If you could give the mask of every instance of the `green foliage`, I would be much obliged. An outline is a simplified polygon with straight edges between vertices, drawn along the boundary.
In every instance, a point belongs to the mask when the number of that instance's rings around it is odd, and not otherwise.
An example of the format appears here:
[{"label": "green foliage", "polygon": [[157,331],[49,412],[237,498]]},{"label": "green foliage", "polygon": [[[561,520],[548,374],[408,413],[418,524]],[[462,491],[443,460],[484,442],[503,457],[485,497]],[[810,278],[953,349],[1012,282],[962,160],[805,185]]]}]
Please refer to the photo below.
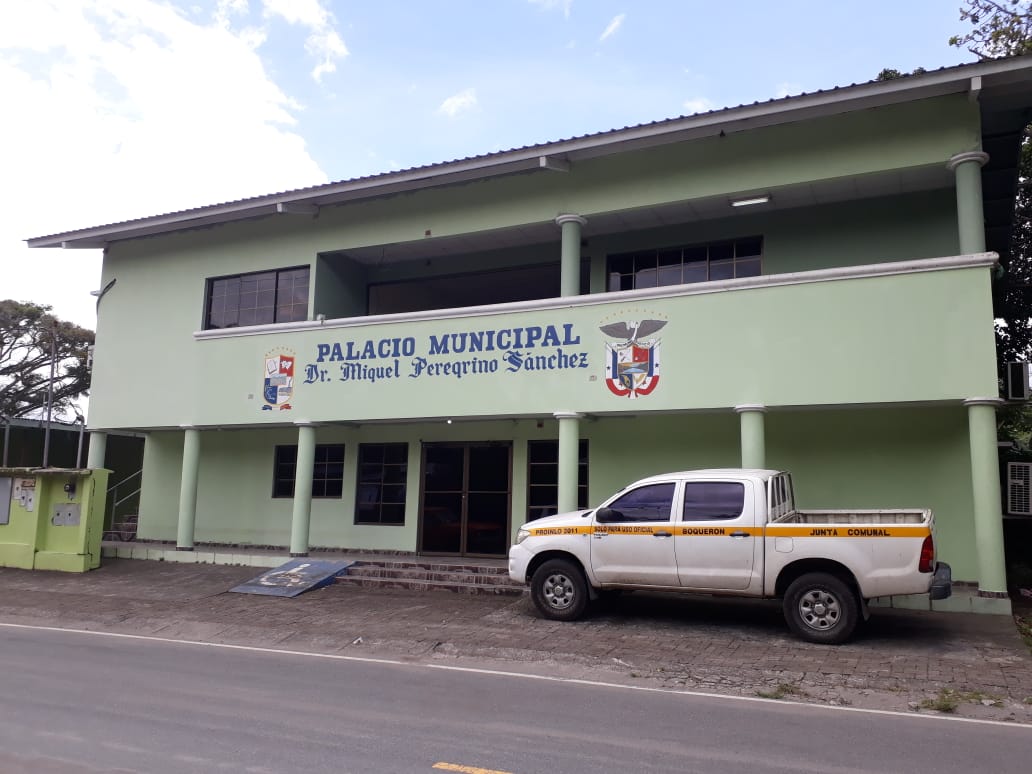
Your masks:
[{"label": "green foliage", "polygon": [[50,314],[51,306],[3,299],[0,303],[0,413],[10,417],[39,416],[46,403],[50,373],[52,346],[56,353],[52,403],[54,416],[59,417],[70,409],[74,399],[87,393],[89,386],[88,360],[90,347],[94,340],[94,333],[69,322],[63,322]]},{"label": "green foliage", "polygon": [[974,29],[963,35],[952,36],[948,41],[951,46],[965,48],[982,59],[991,59],[1032,53],[1032,13],[1030,0],[966,0],[965,7],[960,8],[960,21],[969,21]]}]

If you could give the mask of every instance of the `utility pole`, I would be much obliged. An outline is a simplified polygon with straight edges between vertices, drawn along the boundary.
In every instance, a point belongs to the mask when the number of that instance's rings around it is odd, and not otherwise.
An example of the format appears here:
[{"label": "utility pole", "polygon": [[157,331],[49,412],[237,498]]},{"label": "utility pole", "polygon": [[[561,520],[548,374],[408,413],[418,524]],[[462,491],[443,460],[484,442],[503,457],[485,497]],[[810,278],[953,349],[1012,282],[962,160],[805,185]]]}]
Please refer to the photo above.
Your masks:
[{"label": "utility pole", "polygon": [[46,402],[46,415],[42,467],[47,469],[49,460],[49,451],[53,402],[53,393],[56,365],[56,320],[51,329],[51,353],[50,374],[47,391]]}]

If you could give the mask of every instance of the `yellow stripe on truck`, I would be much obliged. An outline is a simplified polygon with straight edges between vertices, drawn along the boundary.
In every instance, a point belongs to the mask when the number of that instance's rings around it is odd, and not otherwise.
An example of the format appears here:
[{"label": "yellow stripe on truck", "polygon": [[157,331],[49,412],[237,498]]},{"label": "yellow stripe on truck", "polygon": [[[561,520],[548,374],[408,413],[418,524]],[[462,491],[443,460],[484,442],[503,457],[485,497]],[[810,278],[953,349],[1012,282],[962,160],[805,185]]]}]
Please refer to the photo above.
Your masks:
[{"label": "yellow stripe on truck", "polygon": [[832,527],[794,526],[771,525],[766,528],[730,526],[726,527],[704,526],[691,526],[684,523],[655,525],[592,525],[573,527],[549,527],[527,528],[531,536],[609,535],[629,535],[652,536],[665,533],[672,536],[705,537],[746,536],[790,537],[903,538],[922,538],[931,534],[928,526],[880,526],[837,525]]}]

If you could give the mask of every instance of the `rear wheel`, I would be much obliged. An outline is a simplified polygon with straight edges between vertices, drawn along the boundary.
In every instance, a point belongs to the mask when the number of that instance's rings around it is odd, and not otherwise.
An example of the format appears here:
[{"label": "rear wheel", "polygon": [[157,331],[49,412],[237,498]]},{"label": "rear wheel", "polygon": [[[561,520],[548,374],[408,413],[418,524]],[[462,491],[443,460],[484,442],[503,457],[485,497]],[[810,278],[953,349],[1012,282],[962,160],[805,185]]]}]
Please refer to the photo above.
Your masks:
[{"label": "rear wheel", "polygon": [[587,584],[580,568],[571,561],[560,559],[554,559],[545,562],[534,572],[531,581],[531,597],[537,609],[544,617],[555,620],[569,621],[577,619],[583,614],[588,602]]},{"label": "rear wheel", "polygon": [[809,573],[801,576],[791,583],[786,592],[783,603],[784,616],[791,630],[802,639],[820,644],[839,644],[846,641],[854,632],[859,620],[859,604],[857,596],[852,587],[836,576],[825,573]]}]

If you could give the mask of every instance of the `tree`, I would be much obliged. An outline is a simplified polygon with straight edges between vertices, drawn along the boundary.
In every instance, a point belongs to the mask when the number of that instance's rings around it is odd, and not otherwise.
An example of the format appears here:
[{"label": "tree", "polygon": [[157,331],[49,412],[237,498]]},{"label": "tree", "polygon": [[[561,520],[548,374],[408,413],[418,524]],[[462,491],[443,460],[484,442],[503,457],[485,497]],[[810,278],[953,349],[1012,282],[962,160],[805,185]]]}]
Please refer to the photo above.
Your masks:
[{"label": "tree", "polygon": [[54,417],[59,417],[69,409],[75,398],[87,394],[89,386],[88,357],[95,336],[92,331],[58,319],[51,314],[51,307],[34,303],[3,300],[0,304],[0,413],[9,417],[41,416],[46,407],[52,363],[54,372],[51,404]]},{"label": "tree", "polygon": [[949,44],[955,47],[964,47],[981,59],[991,59],[1032,53],[1032,14],[1029,0],[966,0],[966,7],[960,8],[960,21],[971,21],[973,28],[968,34],[950,37]]}]

